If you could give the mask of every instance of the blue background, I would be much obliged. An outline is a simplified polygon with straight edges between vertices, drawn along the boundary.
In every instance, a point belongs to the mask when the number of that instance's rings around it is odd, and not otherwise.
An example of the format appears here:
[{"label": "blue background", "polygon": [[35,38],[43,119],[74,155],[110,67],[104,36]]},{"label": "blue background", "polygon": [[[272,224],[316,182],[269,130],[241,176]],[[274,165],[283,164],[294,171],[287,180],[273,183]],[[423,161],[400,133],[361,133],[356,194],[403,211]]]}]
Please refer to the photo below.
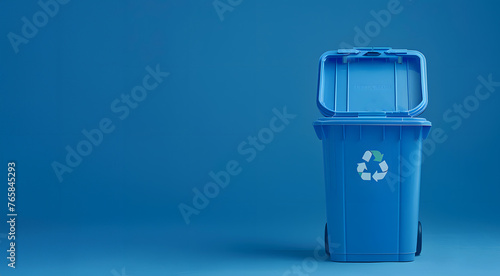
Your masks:
[{"label": "blue background", "polygon": [[[388,1],[245,1],[219,17],[211,1],[114,1],[71,1],[60,8],[27,44],[21,44],[16,54],[7,36],[10,31],[21,36],[24,16],[30,20],[42,8],[34,1],[1,1],[0,10],[0,163],[5,174],[8,160],[17,161],[17,270],[7,268],[7,223],[0,224],[0,275],[235,275],[282,275],[312,256],[324,229],[325,207],[322,150],[311,123],[321,116],[315,104],[319,55],[344,43],[355,46],[356,26],[363,30],[374,18],[370,11],[386,10]],[[424,274],[489,275],[500,269],[500,212],[498,167],[500,126],[498,122],[499,86],[455,129],[442,115],[455,104],[463,104],[479,85],[478,76],[500,81],[499,4],[495,1],[401,1],[402,12],[393,15],[387,26],[373,31],[367,45],[414,49],[425,53],[428,63],[429,104],[422,116],[444,131],[447,140],[429,149],[423,162],[420,217],[424,228],[423,254],[412,263],[347,264],[320,261],[308,275],[418,275]],[[210,179],[209,172],[223,170],[230,159],[238,161],[243,172],[231,178],[230,182],[187,226],[177,207],[181,203],[192,204],[193,188],[202,189]],[[110,118],[116,128],[70,173],[64,174],[60,183],[51,165],[54,161],[65,163],[66,146],[74,147],[85,138],[80,131],[98,128],[101,118]],[[122,121],[110,108],[111,102],[143,82],[147,66],[171,73]],[[269,125],[274,109],[285,108],[296,117],[249,163],[236,147]],[[0,195],[2,221],[7,220],[7,180]]]}]

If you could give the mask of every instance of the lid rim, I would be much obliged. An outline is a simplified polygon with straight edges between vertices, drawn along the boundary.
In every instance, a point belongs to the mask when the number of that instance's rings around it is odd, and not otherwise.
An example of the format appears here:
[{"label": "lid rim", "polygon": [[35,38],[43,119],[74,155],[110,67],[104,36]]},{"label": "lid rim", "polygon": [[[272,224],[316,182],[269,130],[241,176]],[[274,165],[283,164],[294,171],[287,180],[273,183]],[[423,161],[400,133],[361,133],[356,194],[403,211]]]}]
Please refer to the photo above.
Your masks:
[{"label": "lid rim", "polygon": [[320,118],[313,123],[313,125],[367,125],[390,126],[432,126],[431,122],[424,118],[404,117],[379,117],[369,117],[365,118],[349,117],[331,117],[327,118]]}]

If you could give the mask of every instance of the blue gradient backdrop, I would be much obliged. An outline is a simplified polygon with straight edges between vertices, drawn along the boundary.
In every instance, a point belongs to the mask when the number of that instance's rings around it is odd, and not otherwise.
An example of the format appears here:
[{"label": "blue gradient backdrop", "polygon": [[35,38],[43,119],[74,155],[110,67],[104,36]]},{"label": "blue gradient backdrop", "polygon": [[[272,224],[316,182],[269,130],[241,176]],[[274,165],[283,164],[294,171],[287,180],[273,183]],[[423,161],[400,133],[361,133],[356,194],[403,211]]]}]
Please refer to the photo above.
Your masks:
[{"label": "blue gradient backdrop", "polygon": [[[390,1],[220,1],[229,7],[220,20],[212,1],[72,1],[60,6],[58,12],[15,52],[7,34],[22,35],[23,17],[30,21],[42,9],[36,1],[1,1],[0,7],[0,166],[5,175],[8,161],[17,161],[16,270],[7,267],[7,180],[0,185],[0,275],[286,275],[296,265],[307,275],[495,275],[500,269],[500,232],[499,123],[500,85],[481,90],[490,96],[484,100],[473,100],[479,75],[500,83],[499,8],[498,1],[444,1],[402,0],[386,26],[372,27],[369,40],[355,42],[356,27],[363,30],[375,20],[371,12],[386,9]],[[325,207],[322,150],[311,123],[320,116],[315,103],[319,55],[328,50],[337,49],[342,42],[352,45],[388,46],[420,50],[428,60],[429,105],[422,115],[443,131],[447,139],[428,146],[423,166],[420,216],[424,229],[423,253],[412,263],[347,264],[311,261],[325,222]],[[228,161],[237,160],[241,172],[187,224],[178,210],[179,203],[192,204],[193,188],[202,189],[210,179],[209,172],[224,170]],[[65,163],[66,146],[74,147],[86,137],[80,131],[97,128],[101,119],[110,118],[114,128],[60,183],[51,165],[54,161]],[[123,121],[110,108],[111,103],[142,83],[148,66],[170,73]],[[249,162],[236,148],[270,124],[275,109],[297,115]],[[452,106],[465,103],[472,111],[457,116]],[[450,108],[452,118],[442,118]]]}]

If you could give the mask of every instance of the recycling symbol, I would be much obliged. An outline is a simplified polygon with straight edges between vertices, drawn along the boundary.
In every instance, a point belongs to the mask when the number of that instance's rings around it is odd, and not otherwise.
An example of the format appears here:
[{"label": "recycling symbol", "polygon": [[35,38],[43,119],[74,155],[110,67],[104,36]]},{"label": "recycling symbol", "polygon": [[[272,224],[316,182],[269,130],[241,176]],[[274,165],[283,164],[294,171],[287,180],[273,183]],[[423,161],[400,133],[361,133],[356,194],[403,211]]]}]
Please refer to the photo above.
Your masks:
[{"label": "recycling symbol", "polygon": [[[385,175],[387,174],[388,168],[387,162],[383,160],[383,154],[376,150],[366,150],[362,158],[366,162],[358,163],[357,166],[357,170],[362,180],[369,181],[372,179],[377,182],[380,180],[384,179]],[[377,169],[373,174],[369,172],[365,172],[367,169],[366,163],[370,162],[372,160],[379,163],[380,173]]]}]

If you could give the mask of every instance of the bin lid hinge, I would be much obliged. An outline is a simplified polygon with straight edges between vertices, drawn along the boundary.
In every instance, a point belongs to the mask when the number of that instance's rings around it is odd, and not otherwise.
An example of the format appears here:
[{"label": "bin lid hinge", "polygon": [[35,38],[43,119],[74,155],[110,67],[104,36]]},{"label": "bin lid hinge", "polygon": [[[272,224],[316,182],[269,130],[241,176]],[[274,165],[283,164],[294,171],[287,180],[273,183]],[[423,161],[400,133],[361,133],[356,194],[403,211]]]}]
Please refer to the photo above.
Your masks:
[{"label": "bin lid hinge", "polygon": [[403,54],[407,54],[407,49],[390,49],[386,51],[385,50],[385,54],[396,54],[394,55]]},{"label": "bin lid hinge", "polygon": [[347,54],[345,55],[354,54],[358,54],[360,51],[356,49],[338,49],[337,52],[339,54]]}]

